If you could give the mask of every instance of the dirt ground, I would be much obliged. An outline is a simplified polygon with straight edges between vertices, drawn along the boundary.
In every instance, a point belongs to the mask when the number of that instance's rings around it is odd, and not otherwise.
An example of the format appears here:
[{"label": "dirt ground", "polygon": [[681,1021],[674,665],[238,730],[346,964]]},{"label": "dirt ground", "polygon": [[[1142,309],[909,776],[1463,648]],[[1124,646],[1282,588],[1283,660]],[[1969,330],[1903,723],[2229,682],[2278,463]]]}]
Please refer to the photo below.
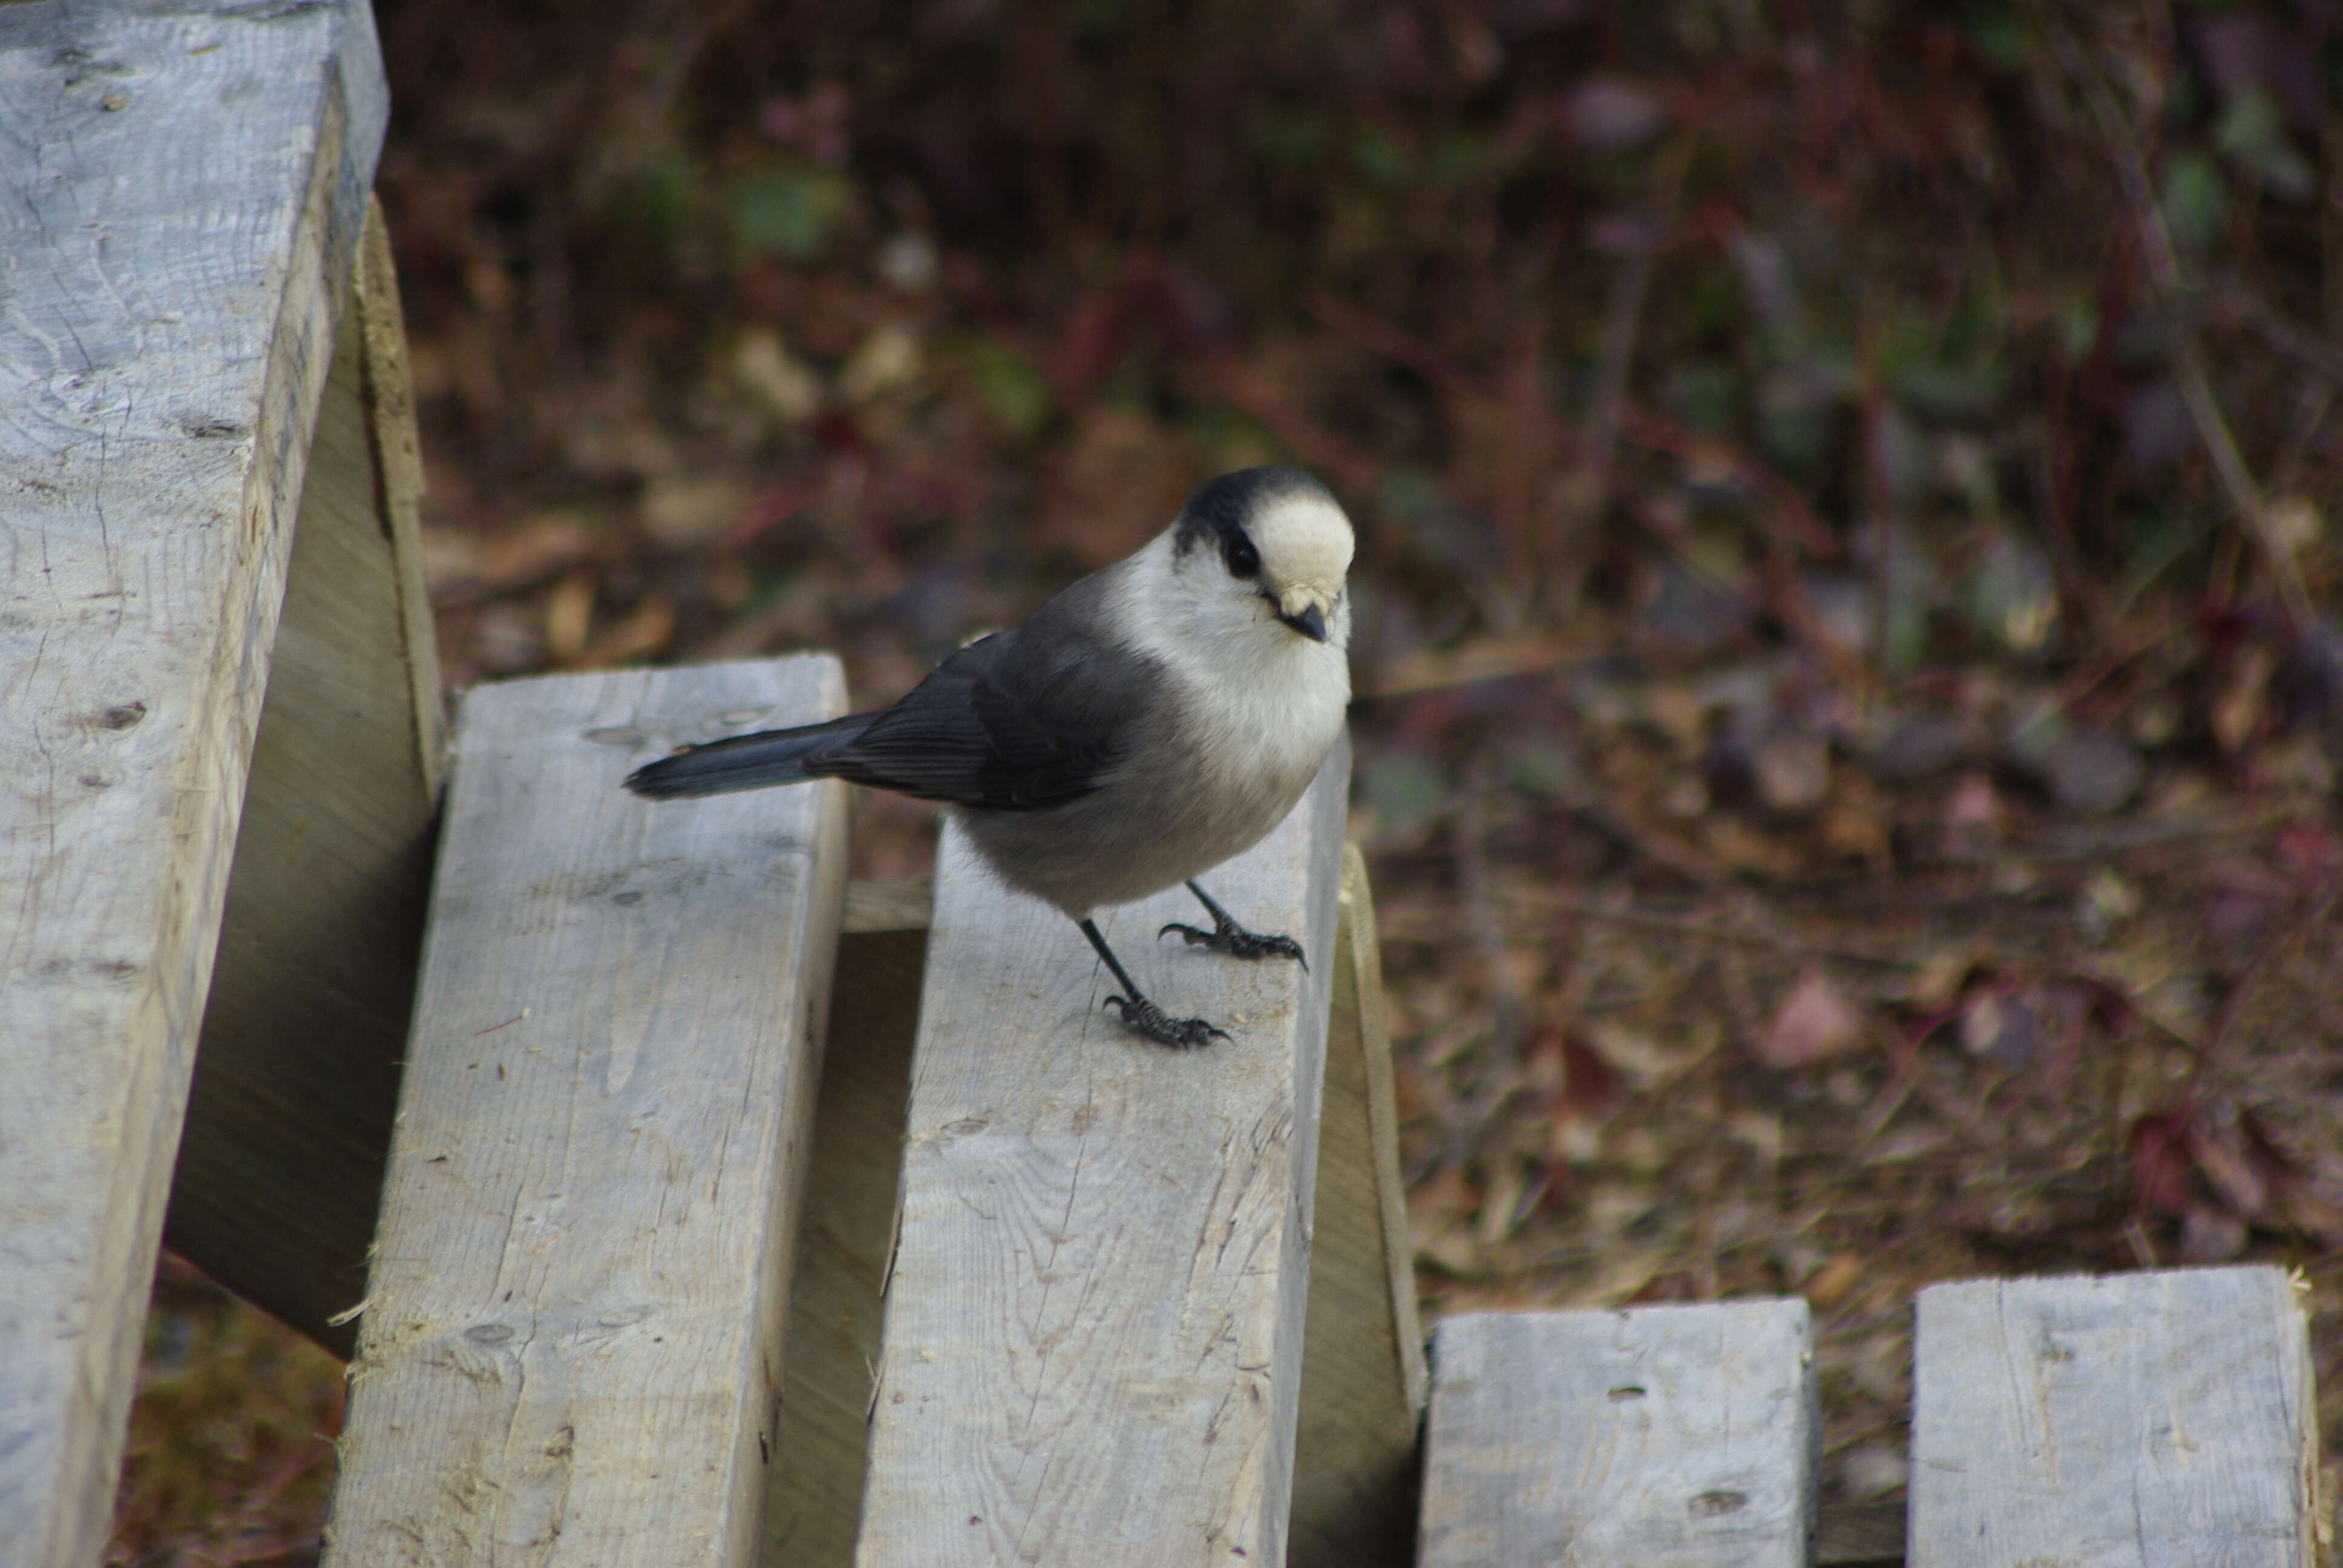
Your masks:
[{"label": "dirt ground", "polygon": [[[1894,1496],[1903,1485],[1911,1298],[1937,1279],[2258,1260],[2297,1270],[2310,1314],[2329,1450],[2343,1452],[2343,960],[2338,391],[2343,372],[2343,7],[2324,0],[2210,5],[1535,0],[815,4],[656,0],[622,9],[401,0],[379,7],[397,110],[378,183],[399,251],[429,476],[428,558],[449,680],[826,647],[844,657],[858,702],[890,699],[942,652],[1162,528],[1195,481],[1251,461],[1298,461],[1327,479],[1360,524],[1354,836],[1367,848],[1383,924],[1419,1280],[1428,1311],[1804,1294],[1817,1314],[1830,1502]],[[115,1543],[122,1563],[296,1562],[314,1557],[340,1392],[333,1362],[166,1261]],[[857,874],[916,871],[932,852],[924,809],[868,796],[857,803]]]}]

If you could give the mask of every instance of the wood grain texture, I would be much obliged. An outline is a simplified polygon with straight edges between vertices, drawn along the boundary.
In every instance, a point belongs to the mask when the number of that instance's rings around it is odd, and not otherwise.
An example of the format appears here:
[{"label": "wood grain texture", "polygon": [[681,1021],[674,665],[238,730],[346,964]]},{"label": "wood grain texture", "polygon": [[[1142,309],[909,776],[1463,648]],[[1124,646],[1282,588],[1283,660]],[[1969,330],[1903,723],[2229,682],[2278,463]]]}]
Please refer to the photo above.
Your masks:
[{"label": "wood grain texture", "polygon": [[[870,1414],[880,1354],[883,1292],[894,1240],[910,1069],[926,956],[926,910],[904,901],[895,910],[918,925],[845,934],[840,940],[796,1275],[790,1297],[789,1342],[759,1562],[767,1568],[844,1568],[852,1559],[868,1455]],[[849,921],[855,911],[856,883],[849,886]]]},{"label": "wood grain texture", "polygon": [[917,930],[925,930],[930,922],[933,890],[933,877],[922,875],[896,878],[860,879],[850,883],[846,898],[844,929],[849,932],[874,932]]},{"label": "wood grain texture", "polygon": [[1319,1149],[1289,1558],[1299,1568],[1371,1568],[1413,1563],[1415,1541],[1419,1428],[1428,1387],[1399,1161],[1392,1063],[1373,905],[1363,859],[1355,846],[1345,845]]},{"label": "wood grain texture", "polygon": [[1917,1302],[1908,1561],[1934,1568],[2201,1564],[2307,1568],[2312,1563],[2318,1446],[2312,1374],[2304,1318],[2282,1271],[2258,1267],[2163,1271],[2115,1277],[1979,1281],[1930,1287]]},{"label": "wood grain texture", "polygon": [[[1413,1561],[1418,1431],[1427,1384],[1399,1169],[1391,1062],[1372,897],[1363,857],[1344,847],[1316,1188],[1289,1562],[1349,1568]],[[850,883],[815,1140],[816,1151],[792,1309],[791,1343],[762,1560],[768,1568],[823,1568],[852,1560],[886,1272],[892,1248],[904,1112],[933,879],[910,877]]]},{"label": "wood grain texture", "polygon": [[378,486],[377,510],[396,568],[392,575],[402,628],[402,666],[409,680],[415,755],[423,765],[425,791],[436,804],[443,779],[447,742],[447,699],[441,685],[434,619],[424,573],[420,508],[425,486],[397,278],[387,224],[378,199],[369,196],[357,262],[354,306],[362,336],[363,403],[369,419],[373,467]]},{"label": "wood grain texture", "polygon": [[1818,1568],[1885,1568],[1905,1563],[1906,1503],[1900,1499],[1824,1506],[1818,1513],[1814,1561]]},{"label": "wood grain texture", "polygon": [[1427,1568],[1543,1568],[1557,1563],[1634,1563],[1639,1568],[1804,1568],[1814,1536],[1818,1430],[1808,1309],[1801,1300],[1641,1308],[1624,1311],[1476,1314],[1444,1321],[1435,1332],[1423,1505],[1422,1563]]},{"label": "wood grain texture", "polygon": [[[411,471],[413,426],[397,342],[397,303],[378,211],[370,204],[350,309],[345,310],[310,450],[277,635],[227,890],[221,936],[166,1225],[166,1241],[226,1285],[346,1357],[356,1331],[334,1321],[363,1296],[421,942],[444,732],[436,651],[413,623],[425,597]],[[385,430],[409,462],[384,461]]]},{"label": "wood grain texture", "polygon": [[1260,846],[1204,879],[1220,900],[1256,929],[1296,935],[1317,965],[1248,964],[1154,939],[1158,926],[1194,912],[1184,890],[1102,912],[1100,925],[1149,994],[1173,1013],[1211,1016],[1235,1037],[1204,1050],[1174,1052],[1131,1035],[1100,1007],[1113,983],[1064,917],[996,885],[954,830],[942,844],[909,1114],[900,1231],[890,1287],[858,1562],[866,1567],[964,1564],[1282,1562],[1299,1391],[1312,1191],[1347,782],[1348,744],[1341,745],[1291,817]]},{"label": "wood grain texture", "polygon": [[105,1536],[145,1304],[283,590],[296,500],[386,114],[378,51],[364,0],[288,6],[90,5],[36,0],[0,14],[0,1550],[13,1565],[95,1563]]},{"label": "wood grain texture", "polygon": [[780,1383],[786,1302],[826,1001],[844,886],[845,787],[828,783],[677,804],[643,802],[618,789],[625,773],[678,742],[820,719],[843,711],[843,679],[828,657],[517,682],[472,691],[458,722],[424,965],[328,1533],[327,1563],[740,1564],[752,1560]]}]

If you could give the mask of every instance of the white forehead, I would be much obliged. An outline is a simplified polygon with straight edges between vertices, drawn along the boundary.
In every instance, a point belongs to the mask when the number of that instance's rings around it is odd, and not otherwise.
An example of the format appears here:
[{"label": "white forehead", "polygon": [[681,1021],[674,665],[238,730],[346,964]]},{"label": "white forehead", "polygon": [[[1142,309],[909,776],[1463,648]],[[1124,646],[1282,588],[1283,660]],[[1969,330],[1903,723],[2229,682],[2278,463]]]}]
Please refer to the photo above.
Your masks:
[{"label": "white forehead", "polygon": [[1264,504],[1248,521],[1247,529],[1262,557],[1266,572],[1280,583],[1337,586],[1343,581],[1354,551],[1353,532],[1342,508],[1322,496],[1299,495],[1281,498]]}]

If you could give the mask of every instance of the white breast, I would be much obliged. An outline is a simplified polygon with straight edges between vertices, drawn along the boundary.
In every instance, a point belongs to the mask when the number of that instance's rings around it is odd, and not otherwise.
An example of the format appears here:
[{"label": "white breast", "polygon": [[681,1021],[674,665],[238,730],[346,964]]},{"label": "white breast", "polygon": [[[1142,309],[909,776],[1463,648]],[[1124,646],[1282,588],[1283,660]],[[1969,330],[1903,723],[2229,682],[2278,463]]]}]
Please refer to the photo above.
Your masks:
[{"label": "white breast", "polygon": [[1198,875],[1259,842],[1292,809],[1342,730],[1349,698],[1347,601],[1337,603],[1325,644],[1316,643],[1275,620],[1268,606],[1207,579],[1183,581],[1172,568],[1168,538],[1161,538],[1117,572],[1110,618],[1128,646],[1150,658],[1170,687],[1132,743],[1131,759],[1106,788],[1048,812],[969,812],[962,817],[976,846],[1004,880],[1081,919],[1096,906],[1136,900]]},{"label": "white breast", "polygon": [[1276,620],[1271,606],[1203,573],[1192,587],[1169,569],[1169,539],[1151,545],[1128,579],[1122,614],[1139,648],[1156,658],[1179,689],[1182,749],[1193,756],[1225,838],[1241,840],[1225,853],[1247,847],[1276,825],[1300,797],[1342,728],[1350,698],[1347,598],[1337,602],[1325,644],[1313,641]]}]

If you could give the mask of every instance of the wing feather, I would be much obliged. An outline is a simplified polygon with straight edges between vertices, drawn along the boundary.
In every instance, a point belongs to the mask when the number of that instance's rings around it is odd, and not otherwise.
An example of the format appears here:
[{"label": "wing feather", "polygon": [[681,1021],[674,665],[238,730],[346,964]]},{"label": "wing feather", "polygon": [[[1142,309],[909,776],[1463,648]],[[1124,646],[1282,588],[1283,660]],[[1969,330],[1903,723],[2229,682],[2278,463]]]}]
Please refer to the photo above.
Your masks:
[{"label": "wing feather", "polygon": [[983,638],[955,653],[896,705],[876,715],[864,729],[824,745],[807,757],[808,773],[833,776],[925,799],[997,809],[1045,809],[1096,789],[1127,753],[1130,739],[1150,716],[1151,660],[1091,636],[1081,623],[1047,625],[1039,615],[1021,630]]}]

